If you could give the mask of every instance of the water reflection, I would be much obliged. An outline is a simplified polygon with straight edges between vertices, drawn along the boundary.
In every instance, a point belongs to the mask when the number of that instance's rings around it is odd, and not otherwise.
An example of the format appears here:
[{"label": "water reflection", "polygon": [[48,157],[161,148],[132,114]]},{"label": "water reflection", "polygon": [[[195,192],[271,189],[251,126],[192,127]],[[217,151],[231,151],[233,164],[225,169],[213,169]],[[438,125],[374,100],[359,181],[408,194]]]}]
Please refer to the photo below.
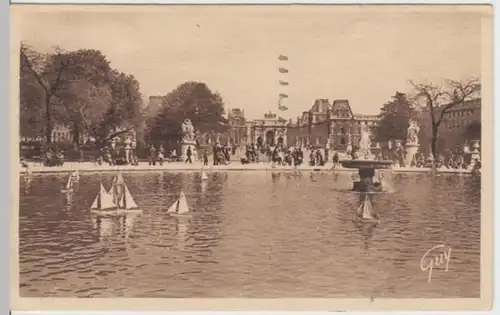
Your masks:
[{"label": "water reflection", "polygon": [[[479,297],[480,201],[480,182],[465,175],[461,178],[433,177],[426,174],[388,174],[384,178],[394,184],[394,193],[374,195],[373,206],[381,220],[379,224],[352,222],[360,197],[346,190],[352,181],[348,172],[314,174],[314,181],[306,174],[302,177],[285,172],[275,176],[265,172],[209,172],[207,181],[201,181],[200,173],[179,173],[122,174],[141,212],[129,212],[120,216],[109,217],[92,214],[88,210],[99,188],[100,179],[108,190],[114,174],[81,175],[78,191],[74,191],[68,204],[68,196],[60,193],[59,186],[66,178],[62,176],[34,176],[26,193],[26,183],[21,181],[19,218],[20,291],[22,296],[124,297],[311,297],[359,297],[363,296],[410,297]],[[420,256],[437,243],[444,243],[456,249],[452,267],[447,274],[436,274],[431,289],[419,267]],[[181,191],[185,192],[192,218],[175,218],[166,214],[167,207],[179,196]],[[55,293],[51,291],[54,284],[61,289]]]},{"label": "water reflection", "polygon": [[66,192],[64,193],[65,197],[66,205],[67,207],[71,207],[73,202],[73,191],[69,191],[71,192]]},{"label": "water reflection", "polygon": [[176,224],[177,242],[180,249],[183,250],[185,247],[188,240],[188,229],[190,225],[191,221],[191,217],[177,217],[179,218],[175,218]]},{"label": "water reflection", "polygon": [[133,233],[134,223],[141,213],[141,211],[128,210],[124,210],[122,213],[111,215],[103,213],[104,214],[91,213],[91,219],[93,228],[97,233],[100,242],[103,242],[110,238],[122,238],[129,239]]},{"label": "water reflection", "polygon": [[368,250],[370,249],[373,236],[375,230],[378,224],[378,222],[362,222],[358,220],[354,220],[356,229],[359,231],[363,238],[364,248],[364,250]]},{"label": "water reflection", "polygon": [[22,177],[22,182],[21,180],[20,186],[24,187],[23,188],[22,192],[23,191],[25,195],[29,194],[31,189],[32,176],[28,175],[26,175]]}]

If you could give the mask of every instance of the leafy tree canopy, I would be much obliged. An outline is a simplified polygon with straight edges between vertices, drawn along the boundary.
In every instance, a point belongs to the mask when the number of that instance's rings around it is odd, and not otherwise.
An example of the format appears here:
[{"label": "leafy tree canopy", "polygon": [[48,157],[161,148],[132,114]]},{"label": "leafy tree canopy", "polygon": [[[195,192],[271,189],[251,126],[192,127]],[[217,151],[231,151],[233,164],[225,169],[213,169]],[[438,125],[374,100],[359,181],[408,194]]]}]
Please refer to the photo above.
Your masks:
[{"label": "leafy tree canopy", "polygon": [[190,119],[198,135],[212,133],[223,132],[227,130],[228,122],[223,116],[224,112],[224,103],[222,97],[217,93],[212,92],[204,83],[188,81],[182,84],[164,97],[158,115],[148,121],[148,129],[147,138],[155,142],[177,142],[181,137],[181,126],[185,118]]},{"label": "leafy tree canopy", "polygon": [[380,120],[374,131],[374,135],[377,142],[386,142],[390,140],[401,139],[401,140],[405,139],[410,119],[417,117],[417,112],[413,107],[406,94],[397,92],[392,96],[391,100],[383,105],[380,112]]},{"label": "leafy tree canopy", "polygon": [[[21,76],[20,81],[21,87],[21,133],[34,132],[39,133],[43,129],[50,141],[50,134],[54,123],[63,124],[71,128],[76,143],[84,132],[100,141],[105,140],[114,136],[118,128],[130,129],[138,126],[141,119],[142,98],[138,81],[131,75],[121,73],[111,68],[110,63],[104,54],[98,50],[87,49],[65,52],[58,50],[50,54],[42,54],[23,46],[21,50]],[[29,124],[33,125],[30,130]]]}]

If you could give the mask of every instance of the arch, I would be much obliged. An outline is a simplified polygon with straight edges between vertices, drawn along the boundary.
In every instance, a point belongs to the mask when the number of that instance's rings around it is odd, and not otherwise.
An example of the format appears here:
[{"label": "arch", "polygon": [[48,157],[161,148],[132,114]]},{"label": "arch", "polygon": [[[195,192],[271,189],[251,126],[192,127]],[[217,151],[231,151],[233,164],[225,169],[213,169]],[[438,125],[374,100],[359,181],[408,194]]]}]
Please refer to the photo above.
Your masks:
[{"label": "arch", "polygon": [[268,130],[265,135],[265,141],[267,145],[269,145],[273,146],[275,141],[274,140],[275,134],[274,130]]},{"label": "arch", "polygon": [[259,147],[263,145],[263,140],[262,136],[258,136],[257,139],[257,146],[259,146]]},{"label": "arch", "polygon": [[279,136],[277,141],[278,143],[278,145],[283,145],[284,143],[284,138],[281,136]]}]

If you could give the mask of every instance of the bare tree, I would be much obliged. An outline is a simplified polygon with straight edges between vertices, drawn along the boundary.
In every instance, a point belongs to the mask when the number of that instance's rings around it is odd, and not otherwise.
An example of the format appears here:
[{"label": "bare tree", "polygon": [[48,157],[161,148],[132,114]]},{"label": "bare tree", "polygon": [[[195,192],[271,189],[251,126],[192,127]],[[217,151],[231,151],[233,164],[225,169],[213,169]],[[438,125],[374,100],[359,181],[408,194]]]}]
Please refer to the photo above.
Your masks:
[{"label": "bare tree", "polygon": [[437,143],[439,128],[447,112],[466,101],[479,95],[481,89],[481,85],[478,78],[472,78],[465,82],[452,80],[447,80],[446,84],[442,86],[431,84],[417,84],[412,81],[410,81],[415,90],[415,93],[413,99],[416,105],[426,108],[430,116],[431,122],[431,150],[434,158],[437,158]]},{"label": "bare tree", "polygon": [[55,54],[43,55],[33,52],[23,43],[21,43],[20,52],[20,67],[29,70],[32,74],[37,82],[41,87],[44,92],[44,96],[42,99],[42,105],[45,110],[46,127],[45,128],[46,139],[47,143],[51,143],[52,139],[53,123],[53,115],[52,111],[53,105],[53,99],[60,85],[63,73],[69,67],[70,63],[69,57],[62,53],[60,49],[56,48],[55,50]]}]

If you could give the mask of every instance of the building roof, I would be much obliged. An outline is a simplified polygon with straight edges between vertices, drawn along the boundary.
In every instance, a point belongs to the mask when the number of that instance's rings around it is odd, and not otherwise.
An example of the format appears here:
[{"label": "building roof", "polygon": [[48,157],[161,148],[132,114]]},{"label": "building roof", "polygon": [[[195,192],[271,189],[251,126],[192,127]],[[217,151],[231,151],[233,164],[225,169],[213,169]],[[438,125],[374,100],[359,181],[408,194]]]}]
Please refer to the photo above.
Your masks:
[{"label": "building roof", "polygon": [[334,100],[332,106],[332,112],[333,116],[340,116],[339,114],[343,111],[347,111],[347,115],[348,117],[352,117],[354,116],[350,105],[348,100],[344,99],[336,99],[338,100]]},{"label": "building roof", "polygon": [[316,99],[313,106],[311,107],[310,111],[314,113],[322,113],[327,114],[329,109],[331,108],[331,106],[328,99]]},{"label": "building roof", "polygon": [[475,109],[481,108],[481,98],[475,98],[477,99],[473,99],[467,100],[459,104],[454,106],[451,108],[447,110],[447,112],[456,111],[466,110]]},{"label": "building roof", "polygon": [[244,110],[238,108],[234,108],[229,110],[228,115],[231,118],[240,118],[245,119],[244,112]]}]

